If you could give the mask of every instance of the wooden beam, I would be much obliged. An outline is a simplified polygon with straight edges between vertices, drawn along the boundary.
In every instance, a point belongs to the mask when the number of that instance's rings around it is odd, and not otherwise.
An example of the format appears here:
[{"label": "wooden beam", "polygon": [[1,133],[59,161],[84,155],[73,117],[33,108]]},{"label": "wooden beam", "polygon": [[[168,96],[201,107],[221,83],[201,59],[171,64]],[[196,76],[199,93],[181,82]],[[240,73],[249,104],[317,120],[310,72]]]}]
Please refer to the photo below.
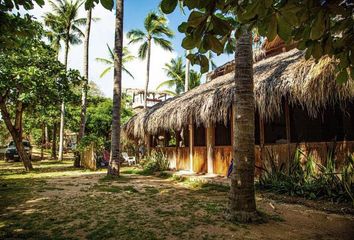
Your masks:
[{"label": "wooden beam", "polygon": [[210,173],[214,173],[213,166],[214,158],[213,160],[215,141],[215,127],[210,123],[209,123],[207,128],[206,129],[206,136],[207,154],[207,172]]},{"label": "wooden beam", "polygon": [[288,160],[288,164],[290,163],[291,157],[290,149],[291,139],[291,125],[290,112],[289,107],[288,100],[286,97],[285,102],[285,107],[284,105],[285,114],[286,130],[287,146]]},{"label": "wooden beam", "polygon": [[192,173],[193,171],[193,161],[194,145],[194,137],[195,137],[193,121],[192,117],[190,117],[189,128],[189,158],[190,160],[189,169]]}]

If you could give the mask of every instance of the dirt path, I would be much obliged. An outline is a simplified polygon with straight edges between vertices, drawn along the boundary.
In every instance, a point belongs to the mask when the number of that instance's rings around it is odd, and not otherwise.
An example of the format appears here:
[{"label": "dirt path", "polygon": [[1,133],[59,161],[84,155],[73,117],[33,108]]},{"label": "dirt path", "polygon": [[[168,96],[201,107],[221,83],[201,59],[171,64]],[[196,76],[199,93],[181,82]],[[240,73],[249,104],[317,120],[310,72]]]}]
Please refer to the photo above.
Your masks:
[{"label": "dirt path", "polygon": [[8,208],[0,210],[0,238],[5,239],[15,238],[38,239],[135,239],[349,239],[353,239],[354,233],[354,216],[346,215],[330,214],[300,205],[282,203],[267,198],[261,195],[257,195],[257,203],[260,210],[267,213],[271,219],[268,223],[255,225],[247,225],[233,224],[224,220],[223,213],[227,204],[227,189],[221,186],[196,184],[189,182],[177,182],[172,180],[148,176],[132,175],[125,175],[117,180],[104,179],[104,173],[85,174],[79,176],[56,177],[33,183],[31,194],[26,199],[16,206],[9,204]]}]

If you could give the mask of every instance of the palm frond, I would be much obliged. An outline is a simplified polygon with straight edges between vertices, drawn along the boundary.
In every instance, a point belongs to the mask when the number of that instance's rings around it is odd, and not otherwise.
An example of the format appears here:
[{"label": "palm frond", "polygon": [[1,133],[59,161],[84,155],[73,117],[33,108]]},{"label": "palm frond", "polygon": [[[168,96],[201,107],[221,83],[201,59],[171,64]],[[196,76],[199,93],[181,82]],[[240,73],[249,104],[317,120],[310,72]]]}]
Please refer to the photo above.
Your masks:
[{"label": "palm frond", "polygon": [[101,73],[100,78],[101,78],[107,74],[107,73],[114,67],[110,66],[108,67]]},{"label": "palm frond", "polygon": [[124,65],[122,65],[122,70],[126,73],[132,78],[134,79],[134,77],[130,71],[126,69]]},{"label": "palm frond", "polygon": [[160,89],[160,88],[165,86],[170,87],[172,87],[176,85],[176,80],[172,79],[171,80],[167,80],[159,84],[156,88],[156,90]]},{"label": "palm frond", "polygon": [[148,42],[144,42],[139,48],[138,53],[139,58],[144,59],[145,59],[147,54],[148,48]]},{"label": "palm frond", "polygon": [[173,51],[172,44],[171,42],[167,40],[162,38],[154,37],[153,40],[154,38],[154,42],[165,50],[168,51]]},{"label": "palm frond", "polygon": [[98,62],[102,63],[106,65],[113,65],[114,63],[112,60],[103,58],[96,58],[95,60]]}]

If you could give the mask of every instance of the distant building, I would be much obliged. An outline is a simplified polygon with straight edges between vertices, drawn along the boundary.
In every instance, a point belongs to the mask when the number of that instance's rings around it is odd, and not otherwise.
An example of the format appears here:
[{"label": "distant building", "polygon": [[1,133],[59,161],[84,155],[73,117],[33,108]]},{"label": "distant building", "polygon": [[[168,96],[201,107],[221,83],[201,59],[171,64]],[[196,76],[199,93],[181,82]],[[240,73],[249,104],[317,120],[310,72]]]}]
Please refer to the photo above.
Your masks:
[{"label": "distant building", "polygon": [[[128,95],[132,97],[132,108],[135,110],[143,109],[144,107],[144,91],[143,89],[131,88],[127,88],[122,91],[124,92]],[[147,107],[151,107],[158,103],[166,100],[170,98],[171,96],[163,92],[157,91],[150,91],[148,92],[147,101]]]}]

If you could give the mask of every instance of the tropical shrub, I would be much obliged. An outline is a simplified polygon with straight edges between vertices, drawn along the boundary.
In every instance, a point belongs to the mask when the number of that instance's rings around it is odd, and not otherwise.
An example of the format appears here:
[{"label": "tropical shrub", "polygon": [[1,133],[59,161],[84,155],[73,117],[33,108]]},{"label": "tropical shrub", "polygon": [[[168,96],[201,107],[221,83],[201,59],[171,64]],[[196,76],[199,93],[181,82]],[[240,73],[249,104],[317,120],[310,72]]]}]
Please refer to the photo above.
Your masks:
[{"label": "tropical shrub", "polygon": [[[259,185],[260,189],[267,190],[282,194],[287,194],[291,196],[299,196],[311,199],[326,199],[335,202],[352,202],[354,206],[353,192],[354,194],[354,157],[349,154],[343,168],[342,172],[335,172],[335,163],[334,154],[330,154],[327,156],[326,165],[315,162],[312,154],[305,155],[301,150],[297,149],[294,155],[294,159],[287,169],[285,168],[284,164],[277,166],[275,158],[269,153],[270,167],[264,168],[264,172],[259,180]],[[304,165],[300,162],[302,155],[305,159]]]},{"label": "tropical shrub", "polygon": [[148,173],[152,173],[161,171],[165,171],[169,169],[169,162],[165,154],[161,151],[152,151],[152,152],[145,160],[141,162],[141,164],[144,170],[144,172]]}]

